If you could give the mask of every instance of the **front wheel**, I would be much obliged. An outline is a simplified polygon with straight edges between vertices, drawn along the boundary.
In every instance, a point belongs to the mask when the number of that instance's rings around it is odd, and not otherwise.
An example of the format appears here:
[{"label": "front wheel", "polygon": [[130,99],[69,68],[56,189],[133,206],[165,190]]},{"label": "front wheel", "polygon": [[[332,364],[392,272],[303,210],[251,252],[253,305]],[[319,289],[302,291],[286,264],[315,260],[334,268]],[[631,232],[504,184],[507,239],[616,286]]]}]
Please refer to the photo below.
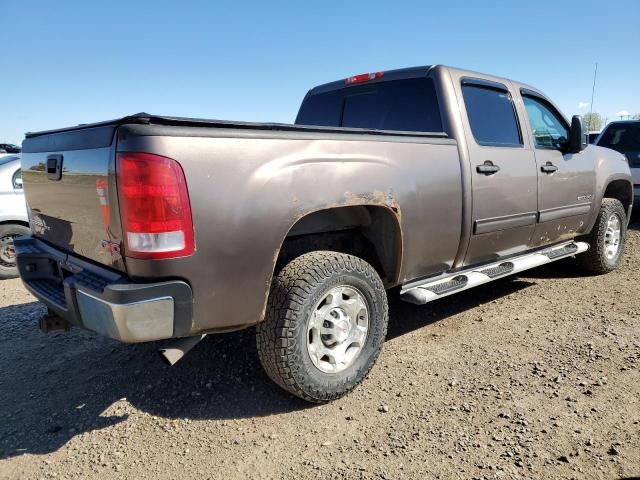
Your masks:
[{"label": "front wheel", "polygon": [[581,239],[589,244],[589,250],[576,258],[579,265],[583,268],[595,274],[603,274],[613,271],[619,264],[624,250],[627,222],[626,214],[622,204],[618,199],[604,198],[595,224],[590,234]]},{"label": "front wheel", "polygon": [[26,235],[30,235],[30,229],[24,226],[17,224],[2,224],[0,227],[0,279],[8,279],[18,277],[18,271],[16,261],[15,249],[13,243],[15,237]]},{"label": "front wheel", "polygon": [[353,389],[365,378],[380,354],[387,331],[388,311],[386,292],[379,276],[371,265],[355,256],[328,251],[317,251],[300,256],[289,263],[273,279],[265,320],[257,326],[257,345],[260,360],[269,377],[284,389],[305,400],[316,403],[323,403],[339,398]]}]

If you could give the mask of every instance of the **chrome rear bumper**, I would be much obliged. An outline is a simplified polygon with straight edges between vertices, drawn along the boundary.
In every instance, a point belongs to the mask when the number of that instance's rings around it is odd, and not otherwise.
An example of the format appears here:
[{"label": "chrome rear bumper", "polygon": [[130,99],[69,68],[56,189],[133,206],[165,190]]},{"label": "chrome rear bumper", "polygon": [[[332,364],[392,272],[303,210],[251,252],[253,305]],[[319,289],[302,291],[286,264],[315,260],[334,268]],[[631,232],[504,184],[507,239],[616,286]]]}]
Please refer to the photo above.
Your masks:
[{"label": "chrome rear bumper", "polygon": [[33,237],[22,237],[15,240],[18,268],[25,287],[54,313],[72,324],[126,343],[134,343],[188,336],[191,334],[192,291],[187,283],[179,280],[151,283],[133,282],[122,274],[87,262],[59,250]]},{"label": "chrome rear bumper", "polygon": [[81,290],[77,292],[77,300],[80,316],[83,321],[83,326],[88,329],[117,340],[128,343],[167,339],[173,337],[174,323],[174,302],[172,297],[166,297],[152,298],[136,302],[119,304],[106,301]]}]

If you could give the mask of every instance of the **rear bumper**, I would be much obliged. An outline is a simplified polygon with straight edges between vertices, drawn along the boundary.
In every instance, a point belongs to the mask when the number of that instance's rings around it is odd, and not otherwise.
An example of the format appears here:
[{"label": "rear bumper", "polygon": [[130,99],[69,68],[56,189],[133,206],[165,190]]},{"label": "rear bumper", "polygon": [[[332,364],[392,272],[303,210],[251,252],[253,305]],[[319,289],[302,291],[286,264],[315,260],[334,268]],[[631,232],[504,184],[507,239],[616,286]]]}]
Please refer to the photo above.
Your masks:
[{"label": "rear bumper", "polygon": [[17,263],[20,275],[26,288],[52,311],[72,324],[126,343],[133,343],[187,336],[191,335],[192,290],[186,282],[179,280],[150,283],[133,282],[124,275],[90,263],[61,251],[33,237],[19,237],[15,242]]}]

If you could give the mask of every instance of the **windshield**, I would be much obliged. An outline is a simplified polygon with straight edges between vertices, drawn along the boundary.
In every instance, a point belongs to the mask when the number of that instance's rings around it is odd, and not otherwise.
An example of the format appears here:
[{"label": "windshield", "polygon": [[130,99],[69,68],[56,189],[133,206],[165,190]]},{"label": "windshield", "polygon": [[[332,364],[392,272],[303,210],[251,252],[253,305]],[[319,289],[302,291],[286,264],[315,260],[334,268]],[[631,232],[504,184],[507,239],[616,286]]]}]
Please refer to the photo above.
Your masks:
[{"label": "windshield", "polygon": [[20,159],[20,157],[15,155],[7,155],[5,156],[0,156],[0,165],[3,165]]},{"label": "windshield", "polygon": [[640,122],[633,123],[629,123],[613,124],[608,127],[603,134],[598,143],[599,146],[610,148],[626,155],[631,167],[640,167]]},{"label": "windshield", "polygon": [[616,150],[622,153],[631,152],[640,152],[640,121],[639,123],[619,124],[609,126],[598,143],[598,145]]}]

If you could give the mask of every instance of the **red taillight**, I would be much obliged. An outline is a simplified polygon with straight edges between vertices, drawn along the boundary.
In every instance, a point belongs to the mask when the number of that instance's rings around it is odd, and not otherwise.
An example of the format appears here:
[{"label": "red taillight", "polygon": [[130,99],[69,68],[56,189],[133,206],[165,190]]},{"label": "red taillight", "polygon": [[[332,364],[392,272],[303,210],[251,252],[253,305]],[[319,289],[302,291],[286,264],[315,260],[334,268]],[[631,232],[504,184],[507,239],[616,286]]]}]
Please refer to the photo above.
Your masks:
[{"label": "red taillight", "polygon": [[118,190],[126,256],[137,258],[154,259],[170,258],[191,255],[195,248],[190,203],[184,174],[179,164],[174,159],[146,153],[127,153],[117,154],[117,167]]},{"label": "red taillight", "polygon": [[381,70],[380,72],[370,73],[365,73],[346,78],[344,83],[348,85],[352,84],[365,82],[381,78],[385,74]]}]

